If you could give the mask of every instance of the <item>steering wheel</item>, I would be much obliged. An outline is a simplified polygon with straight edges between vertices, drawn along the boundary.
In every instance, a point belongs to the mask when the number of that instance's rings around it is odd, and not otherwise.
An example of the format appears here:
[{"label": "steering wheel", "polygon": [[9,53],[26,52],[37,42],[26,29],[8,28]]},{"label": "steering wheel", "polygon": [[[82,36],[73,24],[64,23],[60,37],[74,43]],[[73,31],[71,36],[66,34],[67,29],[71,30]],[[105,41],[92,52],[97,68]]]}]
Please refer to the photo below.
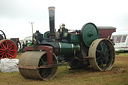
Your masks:
[{"label": "steering wheel", "polygon": [[0,40],[5,39],[6,39],[6,37],[5,33],[1,30],[0,31]]}]

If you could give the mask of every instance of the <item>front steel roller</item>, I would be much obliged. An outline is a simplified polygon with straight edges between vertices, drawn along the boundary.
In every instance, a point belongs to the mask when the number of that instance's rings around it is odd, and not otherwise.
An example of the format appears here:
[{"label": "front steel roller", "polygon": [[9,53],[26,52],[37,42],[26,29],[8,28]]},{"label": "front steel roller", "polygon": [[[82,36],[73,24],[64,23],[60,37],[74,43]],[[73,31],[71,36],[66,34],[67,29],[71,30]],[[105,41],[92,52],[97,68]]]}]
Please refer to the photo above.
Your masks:
[{"label": "front steel roller", "polygon": [[[42,67],[44,66],[48,66],[47,57],[47,53],[44,51],[27,51],[29,52],[25,52],[21,57],[19,61],[19,70],[22,76],[26,78],[33,79],[40,79],[45,80],[53,78],[55,75],[58,67],[57,66],[53,67],[49,68],[51,67]],[[56,57],[53,53],[53,57],[52,64],[58,64],[58,62]]]},{"label": "front steel roller", "polygon": [[112,42],[107,39],[95,39],[97,40],[93,41],[89,49],[89,57],[90,57],[89,61],[92,67],[96,70],[103,71],[110,70],[113,66],[115,59],[115,52],[114,47],[112,43]]}]

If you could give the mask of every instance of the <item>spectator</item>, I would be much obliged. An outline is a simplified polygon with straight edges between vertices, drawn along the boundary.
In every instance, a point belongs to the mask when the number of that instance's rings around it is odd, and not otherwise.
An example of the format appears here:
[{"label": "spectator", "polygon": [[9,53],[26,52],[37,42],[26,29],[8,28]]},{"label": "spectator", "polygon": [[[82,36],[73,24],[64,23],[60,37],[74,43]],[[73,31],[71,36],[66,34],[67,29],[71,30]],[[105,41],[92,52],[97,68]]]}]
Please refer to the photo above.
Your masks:
[{"label": "spectator", "polygon": [[26,45],[23,41],[22,48],[24,49]]}]

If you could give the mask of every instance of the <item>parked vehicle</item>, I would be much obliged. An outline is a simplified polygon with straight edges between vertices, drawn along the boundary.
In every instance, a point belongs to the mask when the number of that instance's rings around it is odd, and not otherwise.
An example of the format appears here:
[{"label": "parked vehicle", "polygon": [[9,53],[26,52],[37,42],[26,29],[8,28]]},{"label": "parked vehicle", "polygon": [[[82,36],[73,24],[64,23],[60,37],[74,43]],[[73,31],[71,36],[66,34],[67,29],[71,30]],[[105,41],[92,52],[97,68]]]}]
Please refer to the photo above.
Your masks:
[{"label": "parked vehicle", "polygon": [[128,31],[124,31],[120,32],[115,32],[113,33],[111,39],[112,37],[114,44],[115,42],[114,48],[115,46],[115,51],[128,51]]}]

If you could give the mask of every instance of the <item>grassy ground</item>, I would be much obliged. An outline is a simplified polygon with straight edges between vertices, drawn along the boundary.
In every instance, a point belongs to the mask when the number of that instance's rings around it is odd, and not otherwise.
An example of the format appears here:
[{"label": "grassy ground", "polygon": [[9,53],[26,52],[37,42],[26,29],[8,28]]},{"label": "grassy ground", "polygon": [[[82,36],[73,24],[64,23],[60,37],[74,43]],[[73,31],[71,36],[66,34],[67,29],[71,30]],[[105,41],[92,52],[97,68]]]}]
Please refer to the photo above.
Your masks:
[{"label": "grassy ground", "polygon": [[[128,85],[128,53],[121,53],[118,55],[116,55],[116,58],[114,66],[112,70],[111,71],[101,72],[95,71],[92,69],[87,69],[89,70],[84,69],[80,70],[68,70],[68,66],[64,65],[66,66],[61,66],[59,67],[55,77],[51,80],[44,81],[40,80],[38,80],[26,79],[21,76],[19,72],[5,73],[0,72],[0,85]],[[18,59],[20,55],[18,55],[17,57]]]}]

